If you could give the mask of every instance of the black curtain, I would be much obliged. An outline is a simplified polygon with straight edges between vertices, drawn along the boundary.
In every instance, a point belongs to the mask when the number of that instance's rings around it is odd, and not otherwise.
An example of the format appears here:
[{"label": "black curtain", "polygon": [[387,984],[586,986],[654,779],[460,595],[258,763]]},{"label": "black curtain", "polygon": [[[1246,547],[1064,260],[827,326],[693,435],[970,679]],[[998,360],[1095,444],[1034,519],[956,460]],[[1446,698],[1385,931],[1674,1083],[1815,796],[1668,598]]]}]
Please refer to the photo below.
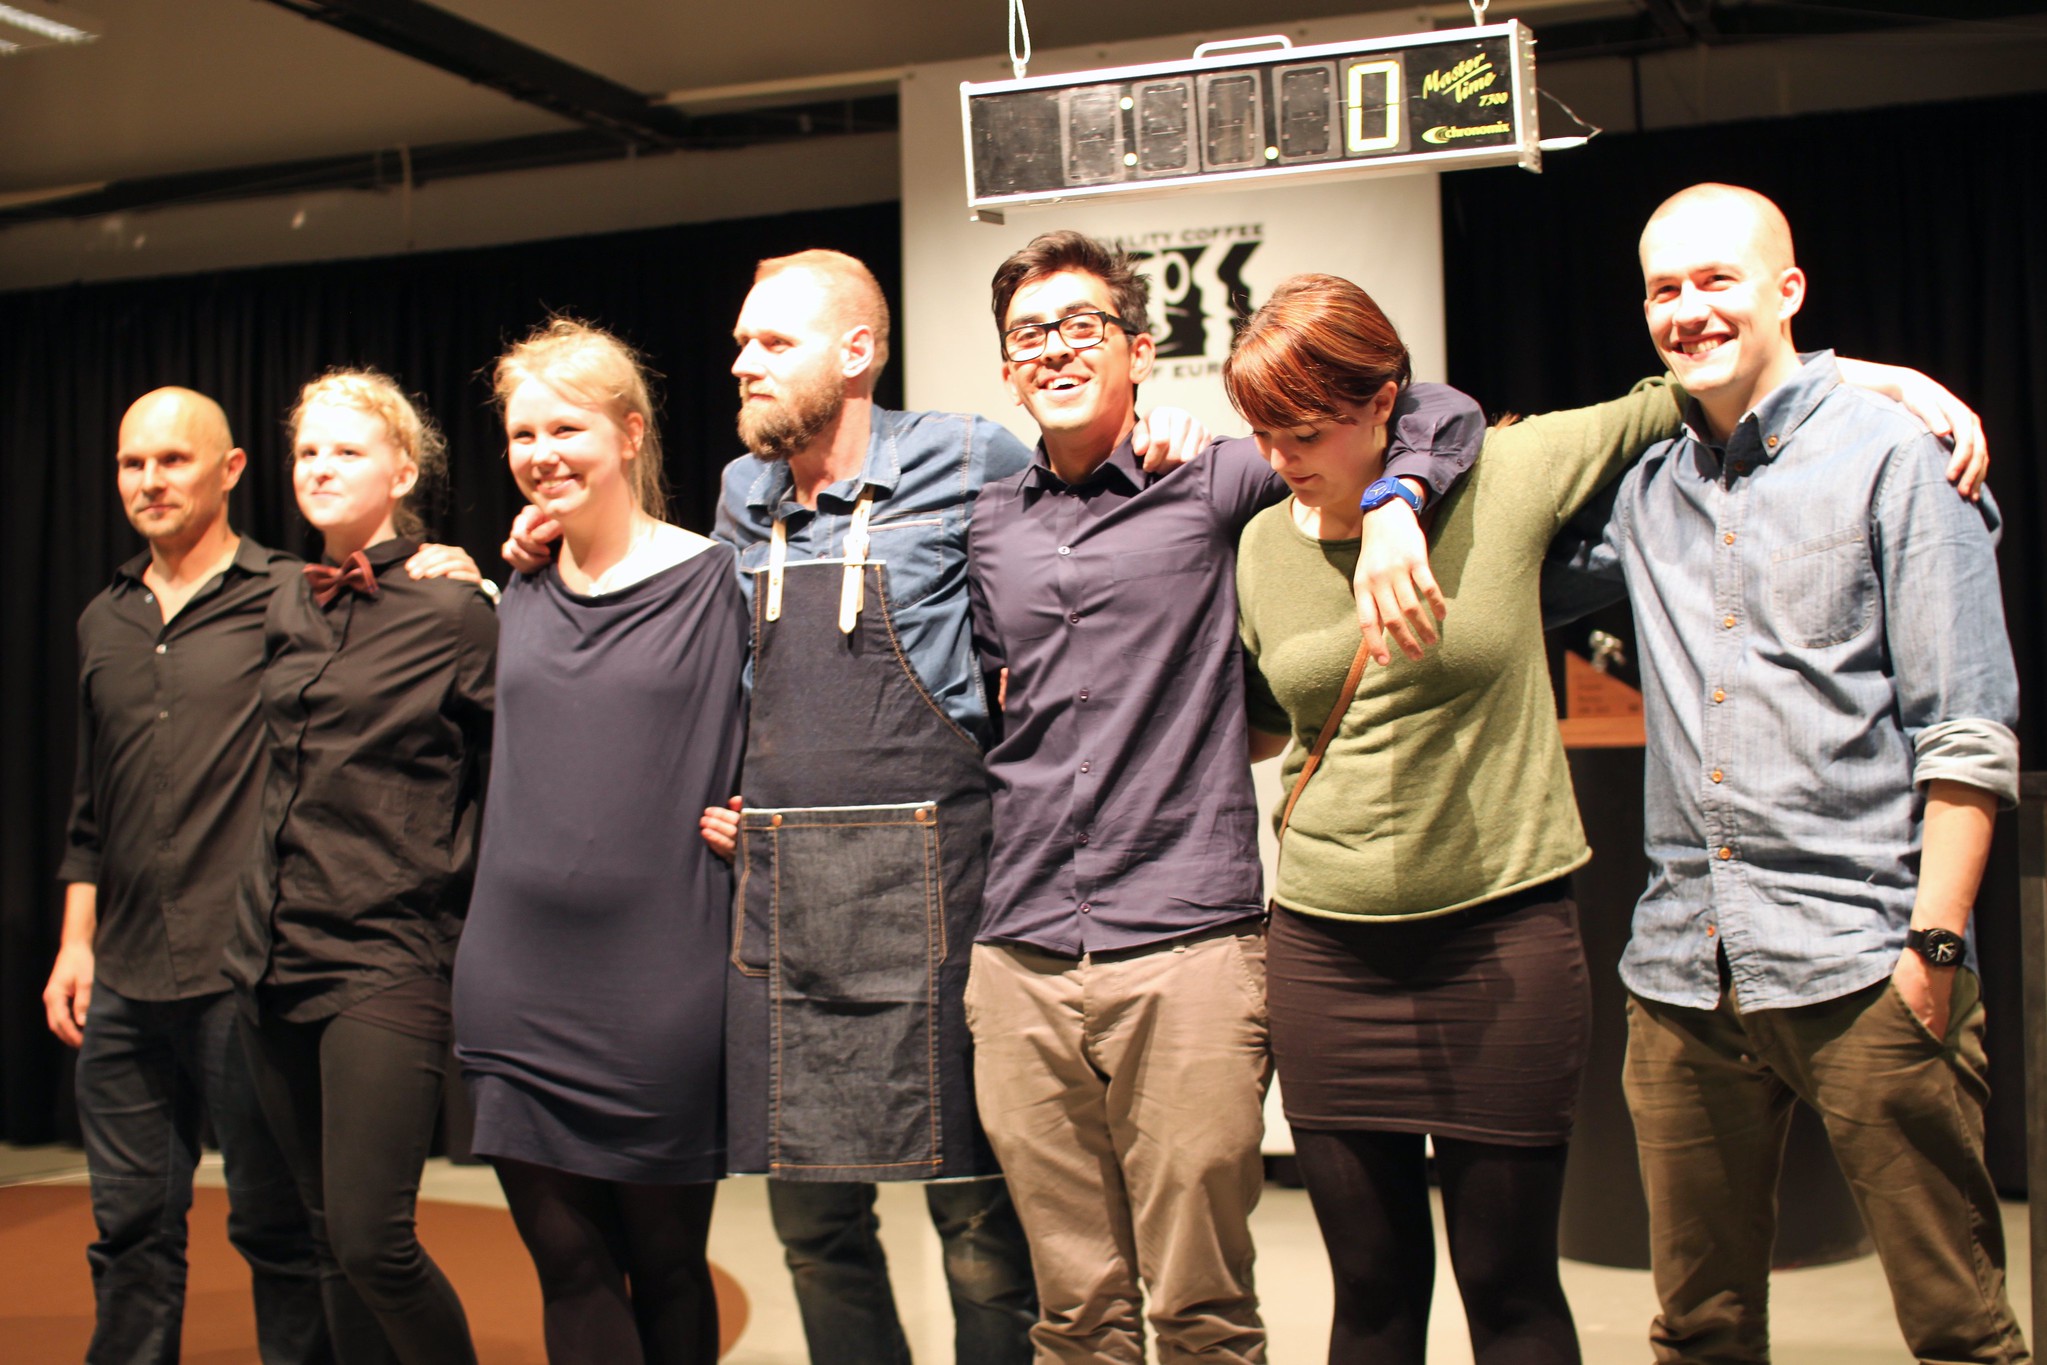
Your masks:
[{"label": "black curtain", "polygon": [[[2047,404],[2047,160],[2035,151],[2047,133],[2047,96],[2025,96],[1604,137],[1584,148],[1550,155],[1540,176],[1509,168],[1444,176],[1442,198],[1450,379],[1494,411],[1537,412],[1604,400],[1658,367],[1642,321],[1637,236],[1654,206],[1685,185],[1711,180],[1750,186],[1772,197],[1787,213],[1810,290],[1793,330],[1798,345],[1921,368],[1948,385],[1983,415],[1995,461],[1991,481],[2006,521],[2000,552],[2004,603],[2024,699],[2019,729],[2024,768],[2047,765],[2038,689],[2047,674],[2047,626],[2041,591],[2047,580],[2047,475],[2039,467]],[[1988,1124],[1993,1172],[2009,1194],[2024,1191],[2024,1117],[2016,842],[2009,819],[2002,824],[1977,914],[1995,1093]],[[1608,614],[1568,635],[1574,648],[1593,625],[1633,638],[1623,611]],[[1580,791],[1589,827],[1599,827],[1599,793]]]},{"label": "black curtain", "polygon": [[[142,548],[117,503],[112,466],[119,418],[132,399],[157,385],[182,384],[218,398],[251,460],[232,507],[236,528],[301,554],[310,546],[292,503],[283,419],[301,384],[331,365],[375,365],[424,398],[449,435],[451,486],[435,521],[439,538],[466,546],[488,573],[504,577],[495,549],[518,505],[484,371],[504,346],[555,311],[571,312],[616,330],[666,378],[663,428],[674,518],[693,529],[710,530],[722,465],[737,452],[731,330],[758,258],[823,245],[867,261],[892,299],[901,293],[900,211],[891,204],[474,250],[0,294],[0,462],[9,486],[0,509],[0,849],[0,1141],[37,1142],[72,1133],[66,1051],[46,1031],[39,999],[61,922],[55,873],[71,778],[76,616],[118,563]],[[900,367],[883,373],[881,401],[900,405]]]}]

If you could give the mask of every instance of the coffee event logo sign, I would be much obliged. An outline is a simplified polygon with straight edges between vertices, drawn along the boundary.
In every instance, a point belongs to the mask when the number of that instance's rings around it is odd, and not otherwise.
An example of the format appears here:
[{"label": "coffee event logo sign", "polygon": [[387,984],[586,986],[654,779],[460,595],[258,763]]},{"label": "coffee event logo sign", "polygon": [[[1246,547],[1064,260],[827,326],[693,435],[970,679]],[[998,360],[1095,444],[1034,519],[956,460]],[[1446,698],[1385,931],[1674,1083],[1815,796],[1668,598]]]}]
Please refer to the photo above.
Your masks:
[{"label": "coffee event logo sign", "polygon": [[1157,357],[1155,378],[1192,381],[1221,373],[1236,326],[1257,307],[1246,272],[1265,241],[1264,224],[1257,222],[1169,227],[1110,236],[1112,241],[1135,259],[1151,283],[1151,323]]}]

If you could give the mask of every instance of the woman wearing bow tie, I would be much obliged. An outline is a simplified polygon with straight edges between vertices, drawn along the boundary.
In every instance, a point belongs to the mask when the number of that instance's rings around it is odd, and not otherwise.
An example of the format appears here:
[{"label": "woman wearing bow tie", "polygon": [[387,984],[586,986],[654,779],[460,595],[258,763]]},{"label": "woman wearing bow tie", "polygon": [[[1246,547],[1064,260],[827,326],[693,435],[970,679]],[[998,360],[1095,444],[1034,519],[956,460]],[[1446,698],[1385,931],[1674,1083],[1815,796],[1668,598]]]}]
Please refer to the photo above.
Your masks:
[{"label": "woman wearing bow tie", "polygon": [[244,1035],[261,1102],[311,1210],[330,1331],[339,1365],[394,1359],[412,1365],[476,1360],[461,1302],[414,1234],[416,1190],[440,1105],[450,1037],[450,976],[470,889],[490,732],[497,621],[479,586],[447,579],[414,580],[402,568],[422,527],[409,499],[444,467],[443,440],[388,377],[369,371],[334,371],[306,386],[293,415],[293,482],[300,511],[324,539],[324,563],[307,565],[298,591],[280,590],[269,607],[261,704],[269,754],[259,846],[244,892],[242,930],[229,968],[242,992]]}]

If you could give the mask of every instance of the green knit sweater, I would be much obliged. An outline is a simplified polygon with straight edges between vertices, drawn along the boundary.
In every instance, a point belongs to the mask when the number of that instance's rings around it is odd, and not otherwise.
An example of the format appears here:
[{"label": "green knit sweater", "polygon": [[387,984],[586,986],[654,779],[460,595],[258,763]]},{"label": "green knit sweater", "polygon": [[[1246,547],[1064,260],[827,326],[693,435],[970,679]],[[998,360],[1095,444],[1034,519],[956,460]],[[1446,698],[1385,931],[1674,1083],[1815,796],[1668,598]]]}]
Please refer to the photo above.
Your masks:
[{"label": "green knit sweater", "polygon": [[[1389,667],[1370,667],[1316,774],[1298,803],[1281,852],[1275,899],[1300,913],[1339,918],[1411,918],[1447,913],[1555,879],[1589,860],[1560,738],[1538,610],[1540,566],[1552,538],[1567,519],[1649,445],[1680,433],[1680,388],[1656,379],[1618,401],[1534,418],[1489,432],[1474,470],[1440,503],[1430,536],[1432,569],[1450,605],[1439,644],[1417,663],[1396,653]],[[1247,662],[1247,703],[1252,728],[1293,737],[1283,764],[1283,787],[1290,789],[1339,694],[1359,640],[1350,585],[1360,541],[1317,541],[1296,527],[1290,499],[1259,514],[1242,534],[1238,567],[1240,626]]]}]

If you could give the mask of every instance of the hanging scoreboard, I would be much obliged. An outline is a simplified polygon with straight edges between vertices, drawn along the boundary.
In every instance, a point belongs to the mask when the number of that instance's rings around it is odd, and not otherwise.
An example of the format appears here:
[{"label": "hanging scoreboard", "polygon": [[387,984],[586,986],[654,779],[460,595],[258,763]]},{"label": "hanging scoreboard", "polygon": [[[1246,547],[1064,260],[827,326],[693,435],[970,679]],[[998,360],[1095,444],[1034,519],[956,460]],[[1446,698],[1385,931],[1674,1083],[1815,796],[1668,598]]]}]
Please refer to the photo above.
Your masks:
[{"label": "hanging scoreboard", "polygon": [[1512,164],[1541,169],[1532,35],[1523,24],[1509,23],[1355,42],[1221,54],[1207,44],[1191,60],[960,86],[971,208],[993,218],[1005,207],[1064,202],[1100,196],[1269,183],[1399,170]]}]

